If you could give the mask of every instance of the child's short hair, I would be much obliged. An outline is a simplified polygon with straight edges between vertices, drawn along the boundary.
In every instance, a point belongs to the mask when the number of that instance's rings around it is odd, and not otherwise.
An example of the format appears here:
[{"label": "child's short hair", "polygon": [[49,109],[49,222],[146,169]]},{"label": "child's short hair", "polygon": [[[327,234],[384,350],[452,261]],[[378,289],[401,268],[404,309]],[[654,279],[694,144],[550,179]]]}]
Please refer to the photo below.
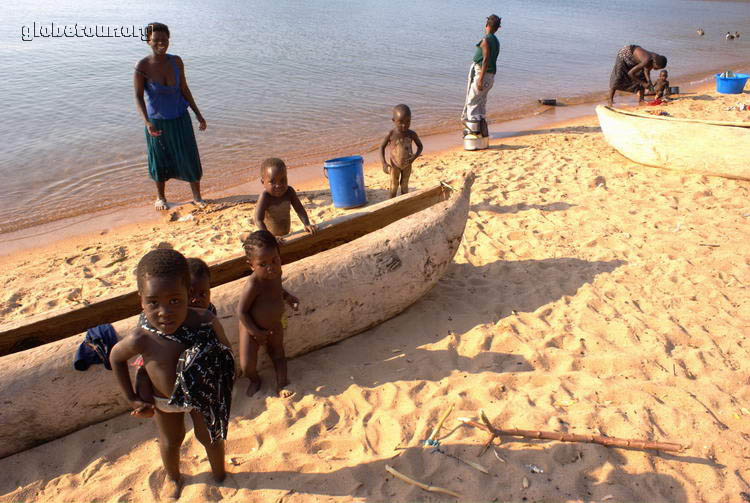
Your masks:
[{"label": "child's short hair", "polygon": [[248,259],[252,259],[254,252],[260,249],[267,248],[275,248],[278,252],[280,249],[277,239],[268,230],[259,230],[250,234],[243,242],[243,248]]},{"label": "child's short hair", "polygon": [[267,158],[261,163],[260,170],[260,175],[262,179],[265,175],[267,168],[278,168],[286,170],[287,168],[283,160],[276,158]]},{"label": "child's short hair", "polygon": [[411,117],[411,111],[409,107],[405,104],[399,104],[393,107],[393,111],[394,115],[397,113],[407,116]]},{"label": "child's short hair", "polygon": [[187,258],[187,260],[190,276],[192,278],[206,278],[210,280],[210,270],[208,266],[204,261],[199,258],[191,257],[192,258]]},{"label": "child's short hair", "polygon": [[190,273],[187,260],[182,254],[173,249],[160,248],[151,251],[145,254],[138,263],[136,270],[136,275],[138,290],[141,291],[147,275],[149,276],[173,278],[176,277],[181,279],[186,289],[190,288]]},{"label": "child's short hair", "polygon": [[153,23],[149,23],[146,27],[146,41],[150,41],[151,37],[154,32],[161,32],[165,33],[169,39],[170,33],[168,27],[162,23],[155,22]]}]

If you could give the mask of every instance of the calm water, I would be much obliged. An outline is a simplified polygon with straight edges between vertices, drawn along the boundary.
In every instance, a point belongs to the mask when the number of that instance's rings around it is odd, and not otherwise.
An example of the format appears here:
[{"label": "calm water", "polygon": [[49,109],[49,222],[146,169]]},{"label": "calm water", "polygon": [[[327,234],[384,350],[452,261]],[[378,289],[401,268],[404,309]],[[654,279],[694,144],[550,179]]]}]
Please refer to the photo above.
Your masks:
[{"label": "calm water", "polygon": [[[205,2],[195,0],[148,2],[141,0],[106,4],[89,0],[70,2],[32,0],[5,10],[0,26],[0,62],[2,66],[0,121],[0,233],[80,213],[153,199],[153,185],[147,177],[144,132],[133,98],[132,70],[136,61],[150,52],[141,38],[38,38],[21,41],[23,25],[142,25],[154,20],[169,24],[172,34],[170,52],[184,58],[189,85],[210,129],[197,134],[204,170],[205,190],[243,183],[255,176],[262,157],[281,156],[291,165],[320,161],[337,154],[356,154],[374,148],[390,127],[390,108],[401,101],[410,105],[414,114],[412,126],[420,134],[458,126],[468,66],[475,44],[483,34],[484,17],[494,11],[502,16],[500,69],[491,95],[490,112],[496,119],[525,110],[539,97],[581,99],[606,89],[615,53],[624,44],[635,43],[668,56],[671,78],[719,67],[731,68],[750,59],[750,3],[686,0],[508,0],[501,3],[476,0],[470,3],[441,0],[359,2],[338,0],[224,1]],[[187,183],[169,182],[166,192],[171,199],[187,196]],[[739,41],[726,42],[721,34],[729,30],[745,33]],[[699,25],[708,33],[701,39],[694,34]]]}]

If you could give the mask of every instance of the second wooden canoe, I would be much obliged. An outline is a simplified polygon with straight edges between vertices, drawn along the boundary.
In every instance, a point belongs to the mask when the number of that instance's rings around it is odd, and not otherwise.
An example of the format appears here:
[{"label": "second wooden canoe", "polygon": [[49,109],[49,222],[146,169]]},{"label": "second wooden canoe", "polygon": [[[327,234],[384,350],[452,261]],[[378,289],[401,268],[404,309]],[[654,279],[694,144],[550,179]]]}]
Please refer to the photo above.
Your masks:
[{"label": "second wooden canoe", "polygon": [[[468,214],[472,174],[456,185],[445,200],[341,246],[298,261],[284,267],[284,287],[301,299],[299,311],[290,313],[285,340],[286,355],[293,357],[339,341],[368,329],[396,315],[418,300],[437,283],[450,264],[461,241]],[[128,408],[112,373],[98,364],[83,372],[73,370],[73,355],[83,336],[76,336],[0,358],[0,458],[15,453],[125,412]],[[239,279],[212,289],[212,298],[233,347],[238,348],[238,321],[235,311],[245,280]],[[119,335],[132,331],[138,316],[113,323]],[[241,398],[242,382],[236,391]]]},{"label": "second wooden canoe", "polygon": [[644,165],[694,173],[746,180],[750,180],[750,122],[728,122],[673,118],[621,110],[606,106],[597,106],[596,111],[603,133],[608,143],[624,156],[631,160]]}]

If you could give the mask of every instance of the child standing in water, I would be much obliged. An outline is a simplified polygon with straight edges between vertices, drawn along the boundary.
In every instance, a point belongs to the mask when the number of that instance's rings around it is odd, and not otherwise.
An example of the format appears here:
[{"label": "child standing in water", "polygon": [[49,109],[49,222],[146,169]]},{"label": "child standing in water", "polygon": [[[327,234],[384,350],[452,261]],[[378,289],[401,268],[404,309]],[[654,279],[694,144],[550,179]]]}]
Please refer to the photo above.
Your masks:
[{"label": "child standing in water", "polygon": [[280,159],[276,158],[268,158],[261,163],[260,174],[264,190],[261,194],[256,205],[255,216],[256,226],[261,230],[268,231],[275,236],[283,236],[289,233],[291,225],[290,216],[290,210],[292,206],[303,224],[306,231],[312,234],[316,233],[317,227],[311,224],[307,214],[294,189],[288,185],[286,164]]},{"label": "child standing in water", "polygon": [[252,272],[241,295],[238,307],[240,350],[240,362],[243,374],[250,380],[246,395],[251,396],[260,389],[261,381],[257,371],[257,360],[259,347],[265,344],[275,369],[278,395],[284,398],[292,396],[293,392],[287,389],[288,381],[286,359],[283,344],[284,329],[286,328],[285,303],[289,304],[293,309],[297,309],[299,300],[282,288],[282,272],[279,245],[275,237],[265,229],[252,233],[243,240],[243,247]]},{"label": "child standing in water", "polygon": [[[380,155],[384,173],[391,175],[390,188],[390,198],[396,197],[399,186],[402,194],[406,194],[408,190],[408,183],[414,161],[422,152],[423,146],[416,132],[409,129],[411,121],[411,112],[408,106],[404,104],[399,104],[393,108],[392,120],[394,127],[386,136],[380,148]],[[390,164],[385,160],[385,149],[390,143]],[[417,154],[412,154],[412,141],[417,145]]]},{"label": "child standing in water", "polygon": [[[179,497],[183,483],[179,468],[179,452],[185,435],[184,414],[190,413],[196,437],[205,448],[214,478],[219,482],[225,478],[224,448],[231,405],[231,395],[234,379],[234,359],[230,345],[217,318],[210,311],[189,308],[189,269],[187,261],[179,252],[169,249],[157,249],[146,254],[139,262],[136,271],[138,290],[143,310],[136,328],[112,348],[110,361],[119,384],[136,414],[152,407],[159,434],[159,449],[167,477],[163,490],[172,498]],[[139,354],[143,356],[145,370],[153,386],[153,405],[147,402],[133,390],[126,361]]]}]

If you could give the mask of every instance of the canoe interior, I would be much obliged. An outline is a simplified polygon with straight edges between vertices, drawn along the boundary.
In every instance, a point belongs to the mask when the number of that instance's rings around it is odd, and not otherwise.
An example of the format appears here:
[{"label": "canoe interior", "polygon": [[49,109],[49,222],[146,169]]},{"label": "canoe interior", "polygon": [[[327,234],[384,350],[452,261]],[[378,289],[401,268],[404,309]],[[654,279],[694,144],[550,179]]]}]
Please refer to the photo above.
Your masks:
[{"label": "canoe interior", "polygon": [[[281,246],[282,263],[287,264],[349,242],[381,228],[414,213],[421,211],[447,199],[450,189],[444,183],[433,187],[410,193],[395,199],[386,201],[320,224],[319,230],[314,236],[300,231],[288,237]],[[111,323],[137,314],[141,309],[137,290],[109,297],[84,307],[44,313],[22,320],[0,325],[0,356],[22,351],[79,334],[94,326],[105,323]],[[211,286],[215,287],[249,275],[249,271],[244,254],[210,266]]]},{"label": "canoe interior", "polygon": [[740,127],[750,129],[750,122],[746,121],[742,122],[722,121],[694,119],[653,115],[649,114],[626,110],[619,109],[609,106],[599,105],[603,108],[613,113],[645,119],[649,119],[680,123],[681,122],[703,124],[721,126]]}]

